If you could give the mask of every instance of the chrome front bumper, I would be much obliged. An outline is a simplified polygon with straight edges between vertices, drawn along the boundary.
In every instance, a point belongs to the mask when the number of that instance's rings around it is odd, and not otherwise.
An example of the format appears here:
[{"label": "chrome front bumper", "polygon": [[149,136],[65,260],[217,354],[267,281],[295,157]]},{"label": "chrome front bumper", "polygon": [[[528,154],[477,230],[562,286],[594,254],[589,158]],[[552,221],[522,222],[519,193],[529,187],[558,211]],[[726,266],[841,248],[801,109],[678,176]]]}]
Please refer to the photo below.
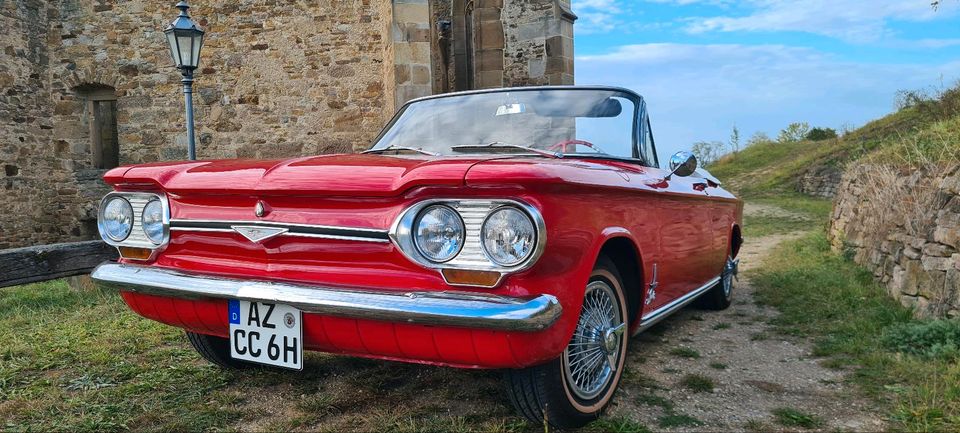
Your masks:
[{"label": "chrome front bumper", "polygon": [[554,296],[544,294],[531,298],[518,298],[479,293],[425,291],[395,292],[341,289],[303,284],[229,278],[171,270],[149,266],[104,262],[92,272],[91,277],[100,284],[132,292],[189,299],[233,299],[284,304],[293,306],[305,312],[341,317],[432,325],[516,331],[539,331],[552,325],[561,314],[562,307]]}]

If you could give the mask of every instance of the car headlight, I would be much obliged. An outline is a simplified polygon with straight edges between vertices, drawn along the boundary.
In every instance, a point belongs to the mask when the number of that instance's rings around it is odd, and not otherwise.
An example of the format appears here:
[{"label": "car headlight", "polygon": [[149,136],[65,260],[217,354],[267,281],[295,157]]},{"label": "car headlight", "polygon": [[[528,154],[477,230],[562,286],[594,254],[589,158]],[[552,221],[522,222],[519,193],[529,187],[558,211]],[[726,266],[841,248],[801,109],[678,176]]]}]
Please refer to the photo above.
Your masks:
[{"label": "car headlight", "polygon": [[101,212],[100,225],[101,234],[112,241],[119,242],[123,241],[130,235],[133,224],[133,209],[129,201],[121,197],[112,197],[106,204]]},{"label": "car headlight", "polygon": [[413,225],[414,243],[418,251],[427,259],[436,263],[442,263],[453,259],[463,247],[465,239],[465,229],[463,221],[456,211],[446,205],[432,205],[420,212]]},{"label": "car headlight", "polygon": [[537,241],[537,229],[530,217],[525,212],[513,207],[503,207],[489,214],[483,224],[481,231],[481,240],[482,246],[489,259],[498,265],[508,267],[517,265],[528,259],[535,249]]},{"label": "car headlight", "polygon": [[164,238],[164,210],[161,201],[157,199],[149,202],[143,209],[141,217],[141,224],[145,235],[153,243],[158,245],[162,243]]}]

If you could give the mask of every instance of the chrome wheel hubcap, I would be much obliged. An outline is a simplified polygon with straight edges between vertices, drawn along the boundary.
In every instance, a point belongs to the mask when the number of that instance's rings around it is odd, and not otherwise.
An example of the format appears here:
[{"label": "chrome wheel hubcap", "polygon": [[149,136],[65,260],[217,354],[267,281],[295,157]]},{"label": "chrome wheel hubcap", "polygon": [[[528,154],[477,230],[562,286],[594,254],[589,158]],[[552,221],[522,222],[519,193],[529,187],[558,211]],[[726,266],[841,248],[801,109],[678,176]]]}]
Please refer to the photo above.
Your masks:
[{"label": "chrome wheel hubcap", "polygon": [[594,281],[589,284],[585,295],[583,308],[574,334],[564,354],[564,370],[565,378],[574,394],[579,398],[589,400],[599,395],[614,376],[621,356],[621,348],[625,326],[614,290],[610,285],[602,281]]},{"label": "chrome wheel hubcap", "polygon": [[730,297],[732,292],[734,279],[738,272],[738,264],[732,257],[728,257],[723,273],[722,278],[723,291],[726,298]]}]

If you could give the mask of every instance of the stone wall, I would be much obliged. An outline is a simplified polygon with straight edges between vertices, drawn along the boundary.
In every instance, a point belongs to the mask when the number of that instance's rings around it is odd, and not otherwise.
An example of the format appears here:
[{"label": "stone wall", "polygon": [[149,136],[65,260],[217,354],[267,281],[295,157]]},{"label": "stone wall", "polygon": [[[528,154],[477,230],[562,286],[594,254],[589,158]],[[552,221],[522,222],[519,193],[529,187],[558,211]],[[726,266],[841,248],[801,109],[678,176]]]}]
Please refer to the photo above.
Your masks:
[{"label": "stone wall", "polygon": [[505,38],[504,61],[504,81],[507,86],[542,85],[565,85],[574,84],[574,61],[573,24],[576,19],[570,8],[570,0],[540,0],[521,2],[509,2],[504,5],[503,16]]},{"label": "stone wall", "polygon": [[807,195],[826,198],[835,198],[843,173],[839,167],[832,165],[821,165],[810,169],[805,172],[797,182],[797,188],[798,192]]},{"label": "stone wall", "polygon": [[395,3],[393,11],[394,17],[391,30],[395,54],[394,61],[396,89],[395,94],[395,106],[399,107],[408,101],[417,98],[433,94],[433,88],[434,84],[432,74],[433,63],[432,48],[433,37],[432,32],[430,6],[427,0],[400,0]]},{"label": "stone wall", "polygon": [[[0,196],[6,208],[0,216],[0,248],[92,238],[95,234],[95,206],[103,188],[91,159],[88,99],[91,90],[115,94],[121,164],[185,159],[185,138],[179,73],[172,67],[162,30],[175,15],[172,5],[145,1],[16,0],[0,2],[0,51],[0,129],[4,186]],[[208,33],[194,87],[199,158],[273,158],[348,151],[366,147],[392,113],[394,93],[386,94],[393,81],[384,65],[393,61],[387,36],[390,2],[324,0],[304,3],[249,0],[196,1],[191,12]]]},{"label": "stone wall", "polygon": [[[871,270],[877,279],[887,285],[890,295],[906,306],[914,308],[917,315],[923,317],[960,317],[960,212],[960,167],[944,176],[937,176],[922,172],[905,173],[894,180],[892,185],[884,185],[884,189],[903,191],[899,200],[884,200],[866,183],[871,166],[855,166],[844,173],[835,202],[833,216],[829,234],[832,245],[839,252],[852,256],[855,261]],[[919,204],[912,201],[911,191],[920,196],[930,195],[930,201],[922,203],[928,212],[924,217],[909,209]]]},{"label": "stone wall", "polygon": [[[399,106],[410,99],[464,86],[453,72],[458,70],[453,48],[466,46],[454,30],[442,38],[436,20],[443,18],[465,26],[463,0],[323,0],[300,2],[268,0],[196,0],[190,13],[207,32],[195,80],[194,97],[199,158],[282,158],[357,150],[366,148]],[[114,108],[120,164],[186,159],[186,143],[180,75],[173,66],[162,30],[176,15],[175,0],[166,3],[141,0],[0,0],[0,159],[4,212],[0,213],[0,248],[96,238],[97,200],[108,190],[99,179],[105,169],[92,143],[103,132],[92,114],[105,105]],[[473,29],[477,59],[489,69],[478,69],[476,87],[572,83],[572,18],[568,0],[478,0]],[[438,50],[447,49],[446,59]]]}]

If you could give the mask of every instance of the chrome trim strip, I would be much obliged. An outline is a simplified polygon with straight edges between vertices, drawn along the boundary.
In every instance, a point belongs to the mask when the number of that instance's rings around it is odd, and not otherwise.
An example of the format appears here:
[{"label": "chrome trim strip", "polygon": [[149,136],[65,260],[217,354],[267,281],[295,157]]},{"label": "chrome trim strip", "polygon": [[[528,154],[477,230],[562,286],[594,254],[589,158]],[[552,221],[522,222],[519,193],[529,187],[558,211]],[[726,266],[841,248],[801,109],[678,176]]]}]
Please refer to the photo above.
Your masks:
[{"label": "chrome trim strip", "polygon": [[385,243],[390,242],[387,230],[319,225],[263,221],[194,220],[190,219],[175,219],[170,222],[173,231],[219,232],[230,233],[235,232],[232,226],[251,226],[277,228],[289,230],[278,237],[301,237]]},{"label": "chrome trim strip", "polygon": [[362,232],[379,233],[386,233],[388,230],[354,227],[335,226],[294,223],[263,221],[218,220],[194,219],[172,219],[170,223],[178,223],[204,225],[267,225],[289,227],[296,227],[322,229],[337,230],[346,230]]},{"label": "chrome trim strip", "polygon": [[634,334],[641,332],[649,328],[670,315],[674,312],[687,305],[715,285],[721,280],[719,276],[712,279],[702,286],[673,301],[642,317],[640,325]]},{"label": "chrome trim strip", "polygon": [[105,262],[97,267],[90,276],[101,285],[133,292],[190,299],[217,298],[279,303],[293,306],[305,312],[351,318],[432,325],[528,332],[543,330],[552,325],[561,315],[562,307],[554,296],[545,294],[530,298],[518,298],[479,293],[414,291],[408,292],[394,292],[363,290],[351,290],[295,283],[227,278],[148,266]]}]

